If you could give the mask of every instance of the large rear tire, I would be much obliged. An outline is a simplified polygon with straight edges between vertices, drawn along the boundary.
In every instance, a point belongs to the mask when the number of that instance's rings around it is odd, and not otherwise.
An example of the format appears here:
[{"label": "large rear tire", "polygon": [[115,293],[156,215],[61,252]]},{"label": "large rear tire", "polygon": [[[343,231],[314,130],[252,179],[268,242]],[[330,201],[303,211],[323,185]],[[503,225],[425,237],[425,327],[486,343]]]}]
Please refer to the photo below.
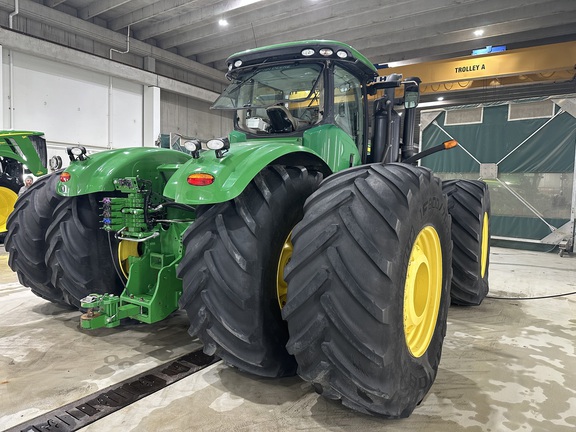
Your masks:
[{"label": "large rear tire", "polygon": [[436,376],[445,334],[451,272],[450,218],[439,180],[426,169],[403,164],[373,164],[343,171],[328,178],[306,203],[304,218],[293,231],[293,255],[285,274],[288,285],[288,300],[282,314],[288,322],[290,338],[286,349],[296,357],[299,376],[313,384],[316,390],[327,398],[341,400],[344,405],[365,413],[393,418],[407,417],[427,393]]},{"label": "large rear tire", "polygon": [[51,282],[51,269],[45,265],[45,256],[47,249],[45,235],[52,218],[53,211],[57,205],[63,198],[55,192],[59,177],[59,172],[53,174],[41,177],[30,187],[28,191],[19,198],[13,211],[8,220],[8,230],[5,243],[6,250],[9,254],[8,263],[12,270],[17,273],[19,280],[22,285],[30,287],[33,293],[52,302],[65,304],[61,291],[53,286]]},{"label": "large rear tire", "polygon": [[452,219],[452,238],[454,246],[452,263],[453,273],[451,292],[452,303],[459,305],[480,305],[489,291],[488,278],[489,256],[490,247],[489,238],[490,199],[488,185],[484,181],[464,180],[451,180],[443,183],[443,190],[448,198],[448,209]]},{"label": "large rear tire", "polygon": [[119,295],[122,291],[123,285],[115,267],[115,261],[117,257],[118,243],[106,232],[100,228],[99,213],[99,202],[100,196],[95,194],[81,196],[63,199],[54,210],[53,219],[47,230],[46,239],[48,246],[46,254],[46,262],[51,271],[51,281],[54,286],[61,290],[64,301],[71,306],[80,308],[80,299],[92,293],[102,294],[106,293]]},{"label": "large rear tire", "polygon": [[288,337],[286,324],[282,319],[278,297],[279,281],[287,255],[283,252],[293,228],[302,217],[304,201],[317,187],[321,180],[321,175],[301,167],[270,166],[256,176],[239,197],[230,201],[212,206],[191,225],[182,239],[186,252],[178,268],[178,276],[183,279],[183,293],[180,300],[180,307],[186,310],[190,321],[189,333],[204,342],[204,353],[217,355],[236,368],[261,376],[272,377],[295,375],[296,363],[285,347]]}]

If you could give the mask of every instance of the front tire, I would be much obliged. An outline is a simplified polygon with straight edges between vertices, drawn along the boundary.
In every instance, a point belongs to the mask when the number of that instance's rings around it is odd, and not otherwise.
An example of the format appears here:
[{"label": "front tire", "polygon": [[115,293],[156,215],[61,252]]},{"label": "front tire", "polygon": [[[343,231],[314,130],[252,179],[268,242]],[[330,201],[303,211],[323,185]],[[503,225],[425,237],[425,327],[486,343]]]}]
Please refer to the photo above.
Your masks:
[{"label": "front tire", "polygon": [[393,418],[407,417],[424,397],[435,380],[445,334],[451,272],[450,218],[439,180],[429,170],[402,164],[375,164],[350,169],[330,176],[306,203],[304,218],[293,231],[293,257],[286,269],[289,299],[282,313],[288,323],[290,338],[287,348],[297,359],[299,376],[313,384],[314,388],[327,398],[341,400],[344,405],[365,413]]},{"label": "front tire", "polygon": [[19,198],[13,211],[8,220],[8,230],[5,245],[6,250],[9,254],[8,264],[17,275],[21,284],[30,287],[33,293],[40,297],[55,303],[65,304],[61,291],[53,286],[51,282],[51,268],[46,266],[45,257],[47,246],[45,235],[51,221],[54,209],[63,198],[56,193],[56,187],[59,180],[59,172],[39,178],[28,191]]},{"label": "front tire", "polygon": [[48,246],[46,254],[46,264],[52,270],[51,279],[52,285],[61,290],[65,303],[80,309],[80,299],[92,293],[101,294],[105,293],[119,295],[123,289],[123,285],[115,267],[116,254],[118,244],[116,240],[111,239],[109,234],[100,228],[99,213],[99,195],[92,194],[62,199],[54,211],[53,219],[47,230],[46,239]]},{"label": "front tire", "polygon": [[202,341],[207,354],[215,354],[237,368],[260,376],[271,377],[295,375],[296,367],[295,359],[284,349],[288,336],[286,324],[282,319],[278,297],[278,284],[279,264],[286,256],[282,247],[289,242],[289,234],[302,217],[304,201],[317,187],[321,180],[321,175],[301,167],[270,166],[259,173],[239,196],[233,200],[212,206],[191,225],[182,239],[186,252],[178,268],[178,276],[183,279],[183,293],[180,300],[180,307],[186,310],[191,323],[189,333]]},{"label": "front tire", "polygon": [[489,226],[490,210],[490,199],[488,186],[484,181],[464,180],[452,180],[443,182],[443,190],[448,199],[448,210],[452,217],[452,238],[454,246],[453,257],[453,274],[451,290],[452,303],[459,305],[480,305],[489,291],[488,278],[489,256],[490,246],[489,242],[490,236]]}]

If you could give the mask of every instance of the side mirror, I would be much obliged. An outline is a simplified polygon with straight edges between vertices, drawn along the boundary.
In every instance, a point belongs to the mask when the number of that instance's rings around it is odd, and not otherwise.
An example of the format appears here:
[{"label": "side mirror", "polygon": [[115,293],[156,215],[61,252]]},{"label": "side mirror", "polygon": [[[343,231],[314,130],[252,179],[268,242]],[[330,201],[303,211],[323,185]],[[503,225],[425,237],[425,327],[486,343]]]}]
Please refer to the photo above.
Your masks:
[{"label": "side mirror", "polygon": [[409,109],[417,107],[417,106],[419,102],[419,98],[420,94],[419,91],[408,91],[406,88],[404,98],[404,105],[405,109]]},{"label": "side mirror", "polygon": [[409,78],[403,82],[404,86],[404,105],[405,109],[409,109],[416,108],[419,102],[420,91],[419,90],[419,85],[421,82],[420,78],[415,77]]}]

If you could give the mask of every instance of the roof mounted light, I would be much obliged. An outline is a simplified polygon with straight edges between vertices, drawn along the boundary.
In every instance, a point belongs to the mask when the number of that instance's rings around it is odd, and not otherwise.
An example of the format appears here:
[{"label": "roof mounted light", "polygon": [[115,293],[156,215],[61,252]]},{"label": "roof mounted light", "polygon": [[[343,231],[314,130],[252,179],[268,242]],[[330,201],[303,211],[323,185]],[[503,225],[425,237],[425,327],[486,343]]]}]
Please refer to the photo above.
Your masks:
[{"label": "roof mounted light", "polygon": [[347,52],[343,50],[338,50],[336,54],[339,58],[344,59],[346,59],[348,57],[348,53]]},{"label": "roof mounted light", "polygon": [[191,140],[186,140],[184,143],[184,148],[189,151],[194,159],[198,159],[200,156],[201,145],[201,141],[197,139],[189,139]]},{"label": "roof mounted light", "polygon": [[207,141],[206,146],[207,148],[216,152],[216,158],[222,158],[226,152],[227,153],[230,147],[230,141],[227,137],[217,138]]},{"label": "roof mounted light", "polygon": [[238,67],[237,68],[241,66],[243,64],[242,60],[239,59],[234,62],[234,67]]},{"label": "roof mounted light", "polygon": [[200,149],[201,148],[201,144],[199,140],[189,140],[184,142],[184,146],[186,149],[187,150],[192,152]]},{"label": "roof mounted light", "polygon": [[66,149],[71,162],[78,161],[82,161],[86,159],[87,159],[86,152],[86,148],[82,146],[71,146]]},{"label": "roof mounted light", "polygon": [[219,150],[224,148],[225,146],[224,140],[222,139],[212,139],[208,141],[206,145],[209,149],[214,150]]},{"label": "roof mounted light", "polygon": [[304,57],[309,57],[315,54],[315,53],[314,49],[308,48],[301,50],[301,55],[306,56]]},{"label": "roof mounted light", "polygon": [[319,50],[319,53],[323,56],[331,56],[333,54],[333,50],[329,48],[323,48]]}]

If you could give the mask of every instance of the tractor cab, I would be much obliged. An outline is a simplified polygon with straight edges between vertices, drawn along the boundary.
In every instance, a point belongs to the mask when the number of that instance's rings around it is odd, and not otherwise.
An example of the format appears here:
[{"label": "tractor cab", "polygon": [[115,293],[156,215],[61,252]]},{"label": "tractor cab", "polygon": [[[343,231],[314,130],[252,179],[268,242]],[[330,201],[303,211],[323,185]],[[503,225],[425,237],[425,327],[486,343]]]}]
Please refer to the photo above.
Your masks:
[{"label": "tractor cab", "polygon": [[[303,145],[313,148],[325,157],[331,151],[327,149],[318,150],[320,141],[345,148],[355,148],[352,164],[372,162],[393,162],[412,155],[414,151],[402,152],[400,134],[400,115],[394,111],[394,105],[404,103],[407,116],[404,121],[403,142],[413,149],[414,114],[418,97],[418,82],[414,81],[405,101],[394,97],[395,88],[404,84],[401,76],[379,77],[376,68],[361,54],[348,45],[332,41],[301,41],[245,51],[231,56],[228,60],[228,77],[232,82],[213,105],[212,109],[233,110],[237,113],[234,118],[235,130],[245,135],[247,140],[263,138],[302,137]],[[373,122],[368,121],[368,95],[376,95],[378,89],[385,89],[382,97],[375,98]],[[373,132],[370,138],[368,133],[369,123],[373,124]],[[330,125],[336,128],[326,128]]]},{"label": "tractor cab", "polygon": [[306,131],[325,125],[335,125],[359,150],[367,144],[367,84],[377,76],[377,71],[367,59],[351,47],[343,43],[330,41],[304,41],[245,51],[231,56],[228,60],[228,77],[232,82],[214,104],[212,109],[235,110],[235,130],[246,134],[248,139],[267,137],[305,136]]}]

